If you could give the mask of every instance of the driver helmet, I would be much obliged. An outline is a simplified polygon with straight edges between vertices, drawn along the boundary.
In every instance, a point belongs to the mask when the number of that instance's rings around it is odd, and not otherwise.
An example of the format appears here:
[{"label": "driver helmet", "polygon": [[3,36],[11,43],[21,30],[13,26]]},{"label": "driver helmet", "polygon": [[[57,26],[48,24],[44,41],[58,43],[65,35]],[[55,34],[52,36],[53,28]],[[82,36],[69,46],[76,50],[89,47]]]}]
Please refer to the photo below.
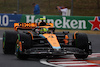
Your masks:
[{"label": "driver helmet", "polygon": [[41,28],[40,31],[41,34],[49,32],[50,31],[46,28]]},{"label": "driver helmet", "polygon": [[38,23],[38,26],[45,26],[46,24],[47,23],[43,21],[47,19],[45,18],[40,18],[41,22]]}]

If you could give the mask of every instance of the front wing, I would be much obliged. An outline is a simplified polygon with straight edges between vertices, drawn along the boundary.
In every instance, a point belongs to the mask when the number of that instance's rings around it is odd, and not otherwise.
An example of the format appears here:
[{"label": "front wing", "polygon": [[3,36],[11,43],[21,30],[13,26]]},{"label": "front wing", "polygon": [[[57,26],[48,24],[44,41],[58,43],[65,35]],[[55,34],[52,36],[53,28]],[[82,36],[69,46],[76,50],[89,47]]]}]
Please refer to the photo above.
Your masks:
[{"label": "front wing", "polygon": [[44,47],[46,48],[40,47],[36,48],[33,48],[25,50],[27,49],[25,49],[23,53],[26,54],[34,55],[35,54],[48,55],[60,55],[73,54],[86,54],[86,52],[80,49],[73,47],[64,47],[60,49],[54,49],[50,48],[46,47],[48,48]]}]

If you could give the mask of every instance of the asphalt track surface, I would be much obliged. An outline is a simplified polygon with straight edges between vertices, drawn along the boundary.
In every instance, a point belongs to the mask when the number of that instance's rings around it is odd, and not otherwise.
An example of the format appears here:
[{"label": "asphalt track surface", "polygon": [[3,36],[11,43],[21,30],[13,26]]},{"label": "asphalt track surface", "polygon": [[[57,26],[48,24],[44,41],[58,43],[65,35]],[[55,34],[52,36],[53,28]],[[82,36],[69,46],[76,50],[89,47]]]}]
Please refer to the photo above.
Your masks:
[{"label": "asphalt track surface", "polygon": [[[41,63],[40,62],[41,59],[39,58],[30,58],[27,60],[21,60],[17,59],[15,55],[7,55],[3,54],[2,47],[2,41],[0,38],[0,63],[0,67],[50,67],[52,66],[45,65]],[[87,34],[89,39],[92,43],[93,52],[96,53],[100,53],[100,35],[98,34],[99,35],[95,34]],[[6,30],[0,30],[0,37],[1,39],[2,38],[3,32]],[[97,58],[97,61],[99,59],[100,61],[100,58]],[[70,38],[71,36],[73,34],[70,34]],[[65,57],[66,57],[66,56],[65,55]],[[44,58],[43,57],[43,59],[44,59]],[[50,60],[50,59],[49,58],[49,60]]]}]

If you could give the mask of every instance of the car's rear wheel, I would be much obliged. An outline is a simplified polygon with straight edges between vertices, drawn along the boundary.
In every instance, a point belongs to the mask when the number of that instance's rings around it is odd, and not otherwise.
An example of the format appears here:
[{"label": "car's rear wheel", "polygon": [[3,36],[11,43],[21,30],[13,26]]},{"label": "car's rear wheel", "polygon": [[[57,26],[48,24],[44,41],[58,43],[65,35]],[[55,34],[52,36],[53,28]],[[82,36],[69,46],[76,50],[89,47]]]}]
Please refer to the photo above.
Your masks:
[{"label": "car's rear wheel", "polygon": [[86,53],[82,54],[75,54],[74,56],[78,59],[84,59],[88,57],[89,53],[89,49],[88,38],[86,34],[84,33],[76,33],[73,38],[74,40],[72,43],[73,46],[78,48],[84,51]]},{"label": "car's rear wheel", "polygon": [[17,39],[17,32],[15,31],[5,31],[3,34],[3,50],[4,54],[15,54],[15,47]]}]

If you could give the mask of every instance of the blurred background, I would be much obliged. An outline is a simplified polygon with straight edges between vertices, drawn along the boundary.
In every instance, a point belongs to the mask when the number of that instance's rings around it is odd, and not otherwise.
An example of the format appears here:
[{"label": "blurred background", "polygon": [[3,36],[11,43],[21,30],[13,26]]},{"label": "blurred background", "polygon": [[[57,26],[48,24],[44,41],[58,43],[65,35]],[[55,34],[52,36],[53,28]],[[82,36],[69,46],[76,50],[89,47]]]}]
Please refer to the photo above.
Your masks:
[{"label": "blurred background", "polygon": [[0,0],[0,13],[14,13],[12,12],[16,11],[20,14],[32,14],[33,10],[33,8],[32,3],[34,2],[40,6],[40,14],[43,15],[61,15],[61,13],[55,8],[58,6],[65,6],[70,9],[71,9],[72,12],[71,15],[76,16],[100,16],[100,0]]}]

